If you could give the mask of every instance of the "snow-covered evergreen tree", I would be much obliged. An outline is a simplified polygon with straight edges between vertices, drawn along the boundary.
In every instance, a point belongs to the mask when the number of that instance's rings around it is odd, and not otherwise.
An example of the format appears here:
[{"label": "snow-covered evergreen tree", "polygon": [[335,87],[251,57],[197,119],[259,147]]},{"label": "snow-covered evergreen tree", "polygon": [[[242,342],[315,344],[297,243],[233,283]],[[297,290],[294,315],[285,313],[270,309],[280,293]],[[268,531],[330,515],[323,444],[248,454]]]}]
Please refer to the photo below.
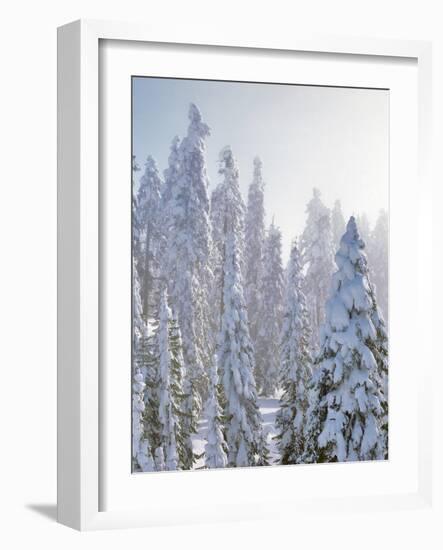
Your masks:
[{"label": "snow-covered evergreen tree", "polygon": [[173,199],[179,175],[180,162],[179,161],[179,152],[180,138],[176,135],[172,140],[170,147],[170,152],[168,158],[168,166],[164,171],[164,182],[161,194],[161,205],[162,227],[165,237],[165,241],[167,245],[167,237],[171,224],[172,213],[171,210],[173,206]]},{"label": "snow-covered evergreen tree", "polygon": [[141,342],[141,362],[142,366],[140,370],[143,376],[145,385],[144,398],[144,412],[143,416],[145,437],[149,442],[152,455],[155,465],[154,470],[159,471],[164,469],[164,450],[162,446],[162,436],[161,432],[162,428],[159,415],[160,403],[160,381],[159,364],[158,343],[155,334],[150,334]]},{"label": "snow-covered evergreen tree", "polygon": [[333,264],[333,249],[330,211],[325,206],[321,200],[319,190],[314,189],[312,198],[307,206],[307,222],[300,241],[300,247],[305,275],[305,294],[310,316],[312,332],[311,344],[314,351],[318,349],[318,338],[320,327],[324,319],[324,307],[329,293],[330,279],[334,269]]},{"label": "snow-covered evergreen tree", "polygon": [[154,465],[149,442],[144,434],[144,427],[143,414],[145,409],[144,400],[144,391],[146,386],[144,382],[144,377],[139,368],[137,368],[133,370],[132,393],[132,441],[133,471],[154,471]]},{"label": "snow-covered evergreen tree", "polygon": [[381,406],[382,408],[381,433],[383,441],[382,447],[384,450],[384,458],[388,460],[388,453],[389,449],[388,445],[389,433],[389,371],[388,373],[389,363],[388,334],[386,328],[385,322],[377,302],[375,288],[371,283],[369,291],[373,306],[371,310],[371,320],[376,332],[375,342],[371,347],[371,349],[377,364],[377,385],[381,388],[382,394]]},{"label": "snow-covered evergreen tree", "polygon": [[224,251],[226,236],[228,227],[232,228],[236,233],[240,249],[240,257],[243,262],[245,205],[239,189],[239,173],[236,160],[230,147],[226,146],[219,153],[219,174],[223,175],[223,179],[212,192],[211,199],[211,209],[210,214],[212,229],[212,237],[213,247],[212,256],[213,260],[212,267],[214,275],[214,291],[212,295],[212,304],[214,308],[214,327],[219,330],[222,310],[222,295]]},{"label": "snow-covered evergreen tree", "polygon": [[216,360],[214,361],[210,373],[208,398],[205,407],[205,414],[207,421],[207,432],[205,448],[205,466],[208,468],[221,468],[226,467],[228,462],[227,457],[227,447],[223,431],[223,423],[221,401],[221,397],[219,389],[219,383]]},{"label": "snow-covered evergreen tree", "polygon": [[[177,435],[179,427],[177,415],[177,404],[174,399],[171,376],[172,365],[171,362],[171,354],[169,348],[169,324],[171,317],[171,312],[168,306],[166,294],[164,290],[161,295],[160,306],[158,332],[157,331],[160,371],[160,384],[159,391],[160,395],[159,404],[159,415],[161,427],[162,446],[165,454],[165,462],[166,470],[177,470],[178,466]],[[176,393],[180,391],[179,387],[174,389]]]},{"label": "snow-covered evergreen tree", "polygon": [[258,329],[256,349],[256,369],[255,374],[257,386],[260,394],[273,397],[278,385],[280,339],[283,314],[284,272],[282,264],[282,240],[280,229],[272,222],[267,235],[264,248],[263,269],[260,294],[261,301],[259,310]]},{"label": "snow-covered evergreen tree", "polygon": [[264,183],[262,175],[262,162],[259,157],[255,157],[253,167],[253,179],[248,191],[248,198],[245,225],[245,296],[250,329],[250,334],[254,347],[257,348],[257,332],[261,298],[260,297],[261,281],[263,269],[263,259],[265,238],[266,236],[265,232]]},{"label": "snow-covered evergreen tree", "polygon": [[[159,416],[159,367],[157,339],[152,331],[154,324],[151,319],[148,325],[143,315],[140,297],[140,285],[134,258],[133,263],[133,318],[134,326],[133,335],[134,339],[133,352],[133,367],[137,375],[137,380],[145,387],[139,397],[143,397],[143,412],[142,416],[144,441],[143,446],[150,457],[148,462],[144,461],[145,465],[141,470],[146,471],[163,469],[163,459],[159,467],[158,457],[163,456],[161,436],[161,426]],[[135,398],[135,389],[133,389],[133,402]],[[133,413],[133,423],[136,417]],[[151,457],[154,463],[150,463]]]},{"label": "snow-covered evergreen tree", "polygon": [[343,214],[340,200],[336,200],[333,208],[331,214],[331,220],[333,240],[333,245],[335,249],[339,247],[340,240],[345,230],[345,220]]},{"label": "snow-covered evergreen tree", "polygon": [[228,466],[235,467],[262,465],[267,464],[268,452],[262,429],[262,420],[258,406],[254,377],[254,354],[249,335],[247,314],[244,299],[239,257],[239,246],[235,232],[231,230],[227,233],[224,258],[223,309],[217,354],[219,371],[223,374],[223,384],[226,402],[224,414],[226,423],[226,438],[228,446]]},{"label": "snow-covered evergreen tree", "polygon": [[180,164],[180,156],[179,154],[180,138],[175,135],[170,144],[170,150],[168,158],[168,167],[164,171],[164,183],[161,200],[162,200],[162,205],[167,204],[172,199],[176,183],[179,176]]},{"label": "snow-covered evergreen tree", "polygon": [[373,231],[371,235],[371,241],[368,247],[368,256],[370,264],[372,282],[374,283],[377,300],[387,325],[389,312],[388,303],[389,278],[388,261],[388,241],[389,237],[388,226],[388,215],[385,210],[381,210]]},{"label": "snow-covered evergreen tree", "polygon": [[[152,451],[159,442],[159,438],[154,436],[156,426],[158,429],[156,403],[153,407],[152,388],[147,386],[147,379],[152,382],[153,376],[149,361],[150,349],[147,321],[143,314],[139,273],[136,262],[142,258],[142,231],[136,194],[133,192],[132,205],[133,212],[132,219],[133,256],[132,263],[133,293],[133,343],[132,366],[133,377],[132,384],[132,425],[133,447],[133,471],[154,471],[156,467]],[[132,156],[132,185],[134,190],[134,173],[140,170],[136,162],[135,156]]]},{"label": "snow-covered evergreen tree", "polygon": [[277,436],[281,464],[294,464],[302,462],[302,457],[305,446],[305,436],[304,432],[309,401],[309,386],[312,375],[312,360],[310,354],[310,335],[309,316],[303,291],[303,277],[300,257],[296,241],[292,246],[288,268],[284,302],[284,312],[282,332],[280,360],[280,375],[283,392],[280,402],[280,409],[277,414],[276,420]]},{"label": "snow-covered evergreen tree", "polygon": [[162,447],[164,451],[165,470],[176,470],[180,467],[179,447],[185,447],[180,423],[182,414],[181,409],[181,403],[183,399],[182,381],[183,375],[183,367],[180,361],[180,354],[173,354],[171,343],[172,315],[168,303],[166,291],[162,290],[159,314],[159,322],[157,334],[159,355],[159,416],[161,428]]},{"label": "snow-covered evergreen tree", "polygon": [[[177,318],[181,331],[185,369],[184,391],[189,395],[186,401],[186,412],[189,422],[195,421],[200,414],[202,403],[202,394],[206,393],[207,381],[207,372],[212,358],[213,350],[211,346],[208,297],[212,282],[212,276],[208,263],[211,247],[209,215],[208,182],[205,161],[205,139],[210,133],[209,127],[203,122],[199,109],[192,103],[189,110],[189,123],[188,132],[180,144],[178,151],[178,171],[172,195],[170,225],[166,250],[164,279],[168,282],[171,307]],[[188,425],[188,432],[192,431]]]},{"label": "snow-covered evergreen tree", "polygon": [[135,214],[140,234],[140,248],[137,260],[137,268],[140,277],[143,314],[147,320],[152,314],[154,305],[158,300],[159,253],[162,246],[163,238],[160,202],[162,183],[156,163],[152,156],[148,156],[145,165],[145,169],[140,181],[137,197]]},{"label": "snow-covered evergreen tree", "polygon": [[[132,246],[133,258],[132,256],[133,264],[133,278],[137,268],[137,277],[139,281],[139,273],[137,267],[138,260],[141,256],[140,231],[140,225],[138,217],[137,194],[135,190],[135,173],[141,170],[137,163],[135,155],[132,155],[132,240],[133,248]],[[141,282],[138,281],[139,287]]]},{"label": "snow-covered evergreen tree", "polygon": [[211,199],[211,219],[213,239],[213,244],[220,252],[221,257],[223,254],[223,249],[228,225],[236,232],[241,253],[243,253],[245,215],[245,205],[239,187],[239,172],[236,160],[230,146],[226,146],[219,152],[219,167],[218,171],[223,177],[222,181],[217,185],[212,194]]},{"label": "snow-covered evergreen tree", "polygon": [[147,336],[147,328],[142,316],[142,309],[140,297],[140,286],[137,272],[133,264],[134,285],[133,290],[133,347],[132,370],[133,374],[132,381],[132,442],[133,471],[152,471],[155,469],[151,451],[150,443],[145,433],[145,424],[144,419],[145,407],[144,398],[146,385],[144,379],[141,367],[141,362],[143,358],[141,352],[143,342]]},{"label": "snow-covered evergreen tree", "polygon": [[321,348],[314,377],[314,390],[317,400],[311,413],[305,461],[326,462],[384,459],[387,455],[387,399],[383,385],[381,372],[387,372],[387,339],[383,321],[379,316],[374,292],[368,274],[367,260],[363,250],[364,244],[359,235],[355,220],[351,216],[335,259],[339,271],[333,274],[331,296],[326,305],[326,320],[322,330]]}]

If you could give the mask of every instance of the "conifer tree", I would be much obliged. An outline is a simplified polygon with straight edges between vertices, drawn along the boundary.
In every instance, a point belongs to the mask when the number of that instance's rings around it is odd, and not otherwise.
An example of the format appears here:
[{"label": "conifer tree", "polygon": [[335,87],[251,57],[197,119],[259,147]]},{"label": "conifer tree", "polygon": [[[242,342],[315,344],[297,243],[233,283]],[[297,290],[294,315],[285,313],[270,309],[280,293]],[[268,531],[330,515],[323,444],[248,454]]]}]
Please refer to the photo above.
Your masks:
[{"label": "conifer tree", "polygon": [[267,464],[268,456],[268,451],[262,430],[262,418],[258,407],[254,376],[254,354],[249,335],[247,314],[243,294],[243,288],[239,257],[239,247],[235,232],[231,230],[227,234],[225,245],[223,279],[223,311],[217,352],[219,372],[223,373],[223,384],[226,401],[224,416],[226,420],[226,437],[228,448],[228,466],[236,467],[262,465]]},{"label": "conifer tree", "polygon": [[141,353],[143,342],[147,334],[147,328],[142,316],[142,309],[140,297],[140,286],[137,272],[134,264],[133,269],[134,280],[133,297],[133,347],[132,370],[133,374],[132,385],[132,445],[133,471],[154,471],[154,464],[151,452],[151,445],[145,433],[145,425],[144,421],[145,407],[144,399],[146,386],[141,368],[143,357]]},{"label": "conifer tree", "polygon": [[223,179],[212,192],[211,199],[211,215],[213,254],[214,289],[212,302],[214,307],[214,326],[219,330],[222,308],[222,296],[224,249],[228,226],[235,232],[240,249],[240,259],[243,264],[245,205],[239,189],[239,173],[236,160],[229,145],[220,150],[219,159],[219,174],[223,175]]},{"label": "conifer tree", "polygon": [[155,333],[143,339],[141,346],[141,372],[145,381],[144,402],[145,409],[143,416],[145,437],[149,442],[152,455],[155,465],[155,470],[159,471],[164,469],[164,450],[162,446],[162,428],[159,415],[160,405],[160,383],[159,362],[158,343]]},{"label": "conifer tree", "polygon": [[[172,366],[169,345],[169,335],[171,312],[168,306],[167,301],[166,292],[162,290],[160,302],[159,320],[157,332],[158,349],[159,357],[159,417],[161,429],[161,434],[162,446],[164,453],[165,470],[177,470],[178,464],[177,441],[177,433],[179,429],[177,414],[177,404],[174,399],[171,375]],[[176,387],[175,392],[180,391]]]},{"label": "conifer tree", "polygon": [[331,214],[331,220],[333,240],[333,245],[335,249],[339,247],[340,240],[345,230],[345,220],[343,214],[340,200],[336,200],[333,208]]},{"label": "conifer tree", "polygon": [[310,319],[312,331],[311,346],[315,352],[318,348],[318,338],[320,327],[324,320],[324,307],[328,296],[331,276],[333,272],[333,249],[330,212],[321,201],[319,190],[314,189],[312,198],[307,206],[307,222],[300,241],[300,247],[305,275],[305,294],[310,314]]},{"label": "conifer tree", "polygon": [[[136,161],[135,154],[132,157],[132,224],[131,222],[132,230],[132,249],[133,257],[132,255],[133,265],[133,283],[134,281],[134,277],[137,276],[139,288],[140,292],[139,272],[137,268],[138,263],[141,257],[141,246],[140,241],[141,237],[140,232],[139,214],[137,202],[137,194],[135,191],[135,173],[141,170],[140,169]],[[139,298],[141,300],[140,295]]]},{"label": "conifer tree", "polygon": [[[132,393],[133,471],[154,471],[156,467],[153,456],[153,450],[159,442],[159,438],[155,436],[155,426],[159,427],[155,421],[158,416],[155,402],[153,405],[152,392],[152,387],[148,387],[146,383],[148,379],[152,384],[153,374],[149,365],[150,349],[147,321],[143,314],[139,273],[137,266],[137,259],[140,263],[142,256],[142,233],[137,198],[133,192],[132,205],[132,227],[133,249],[132,269],[133,291],[133,341],[132,370],[133,374]],[[133,155],[132,160],[132,185],[134,190],[134,173],[140,170]]]},{"label": "conifer tree", "polygon": [[260,295],[261,299],[259,314],[256,354],[256,380],[258,389],[261,395],[268,396],[273,396],[278,386],[279,356],[280,338],[283,312],[284,273],[282,263],[281,238],[281,232],[272,222],[266,238],[264,251],[263,270]]},{"label": "conifer tree", "polygon": [[364,244],[359,235],[355,220],[351,216],[335,258],[338,269],[332,279],[332,292],[326,307],[326,319],[322,332],[321,347],[314,376],[314,389],[316,400],[309,425],[305,461],[325,462],[385,459],[387,455],[387,400],[380,373],[387,371],[387,340],[383,322],[379,315],[374,292],[369,277],[366,257],[363,251]]},{"label": "conifer tree", "polygon": [[183,392],[182,387],[183,369],[181,351],[177,341],[173,324],[172,315],[168,304],[166,291],[164,289],[161,294],[159,317],[159,324],[157,334],[159,354],[159,416],[161,427],[162,448],[164,448],[165,470],[177,470],[186,460],[185,442],[182,431],[181,422],[183,415],[182,410]]},{"label": "conifer tree", "polygon": [[221,401],[221,397],[219,389],[219,382],[216,362],[214,361],[210,372],[209,389],[208,398],[205,407],[205,411],[207,422],[207,432],[205,448],[205,466],[208,468],[222,468],[227,466],[227,447],[223,431],[223,423]]},{"label": "conifer tree", "polygon": [[[148,325],[142,313],[141,301],[138,297],[138,306],[137,299],[140,287],[138,279],[138,273],[134,265],[133,272],[133,288],[134,296],[133,311],[134,319],[138,318],[144,330],[134,331],[134,335],[138,335],[134,342],[133,361],[133,367],[141,374],[144,386],[143,397],[143,402],[144,408],[142,417],[144,430],[145,447],[148,448],[154,462],[152,470],[159,470],[164,468],[163,459],[159,462],[159,458],[163,455],[163,451],[161,437],[161,425],[159,417],[159,364],[158,343],[155,334],[152,330],[156,322],[152,322]],[[142,471],[149,471],[145,469]]]},{"label": "conifer tree", "polygon": [[309,393],[308,386],[311,382],[312,372],[312,361],[309,348],[310,344],[310,334],[309,317],[303,292],[303,279],[302,268],[297,243],[293,242],[288,268],[284,304],[284,314],[282,332],[280,359],[281,363],[280,368],[281,385],[283,392],[280,402],[280,408],[276,418],[277,438],[281,459],[281,464],[294,464],[302,462],[302,458],[305,447],[305,427],[309,402]]},{"label": "conifer tree", "polygon": [[212,274],[208,265],[211,243],[209,216],[208,181],[205,162],[205,139],[210,133],[209,127],[203,122],[200,112],[195,105],[191,103],[189,111],[189,123],[188,132],[178,147],[178,170],[172,196],[170,225],[165,260],[165,269],[164,278],[168,283],[171,306],[179,324],[182,336],[185,371],[185,391],[188,395],[186,413],[189,419],[199,417],[207,382],[207,373],[213,353],[210,342],[210,325],[207,318],[209,309],[208,301],[209,291],[212,285]]},{"label": "conifer tree", "polygon": [[174,205],[173,196],[175,192],[178,178],[180,165],[179,160],[179,148],[180,140],[177,135],[171,141],[167,167],[163,173],[163,184],[161,190],[160,204],[158,216],[159,222],[159,227],[162,237],[159,243],[157,253],[158,263],[160,267],[159,272],[159,282],[159,287],[163,288],[167,272],[165,268],[167,248],[172,221],[172,209]]},{"label": "conifer tree", "polygon": [[147,156],[144,173],[140,180],[136,204],[136,222],[138,226],[140,235],[140,244],[139,257],[137,257],[137,266],[141,283],[141,293],[143,314],[146,320],[153,314],[153,308],[158,300],[159,252],[163,241],[163,236],[161,224],[161,213],[160,204],[162,183],[156,163],[152,156]]},{"label": "conifer tree", "polygon": [[389,412],[388,405],[389,401],[388,394],[389,390],[388,355],[388,335],[384,319],[377,302],[375,287],[370,283],[369,292],[373,306],[371,310],[371,321],[376,331],[375,341],[370,347],[377,364],[377,384],[381,389],[382,394],[381,405],[382,409],[381,432],[381,437],[383,441],[381,448],[385,450],[383,458],[388,459],[388,454],[389,448],[388,444],[389,426]]},{"label": "conifer tree", "polygon": [[186,400],[190,398],[190,394],[185,391],[186,381],[184,377],[184,368],[183,349],[180,329],[177,320],[172,314],[169,332],[172,372],[175,390],[174,389],[175,398],[179,405],[177,412],[179,419],[181,437],[177,438],[178,446],[179,468],[185,470],[192,469],[195,459],[193,448],[192,435],[197,433],[197,429],[198,421],[197,417],[189,417],[186,405]]},{"label": "conifer tree", "polygon": [[179,175],[180,169],[180,152],[179,154],[180,138],[175,135],[170,144],[170,152],[168,158],[168,167],[164,171],[164,183],[161,198],[162,211],[167,210],[171,203]]},{"label": "conifer tree", "polygon": [[264,248],[265,240],[265,223],[264,190],[265,185],[262,175],[262,162],[259,157],[255,157],[253,165],[253,179],[249,187],[247,207],[245,223],[245,296],[249,322],[251,339],[255,348],[257,347],[257,339],[258,321],[261,301],[260,292],[262,281]]}]

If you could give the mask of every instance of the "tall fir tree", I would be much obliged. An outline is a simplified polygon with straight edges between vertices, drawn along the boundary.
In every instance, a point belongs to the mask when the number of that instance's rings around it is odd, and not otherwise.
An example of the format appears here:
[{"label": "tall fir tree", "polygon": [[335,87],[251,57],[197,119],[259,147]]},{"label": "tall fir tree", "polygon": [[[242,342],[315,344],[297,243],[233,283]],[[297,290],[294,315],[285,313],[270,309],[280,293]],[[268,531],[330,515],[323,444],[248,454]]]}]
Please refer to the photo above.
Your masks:
[{"label": "tall fir tree", "polygon": [[280,407],[276,418],[277,438],[281,464],[296,464],[302,462],[305,445],[305,435],[304,431],[309,403],[309,386],[312,376],[312,359],[310,353],[310,333],[309,316],[303,291],[303,279],[302,266],[297,245],[295,241],[292,246],[288,268],[284,302],[284,312],[281,343],[280,362],[280,375],[283,392],[280,401]]},{"label": "tall fir tree", "polygon": [[144,375],[142,371],[143,353],[143,343],[147,337],[147,327],[142,315],[142,308],[140,296],[140,285],[137,271],[135,267],[135,262],[133,259],[133,275],[134,279],[133,292],[133,336],[132,375],[132,445],[133,471],[153,471],[155,467],[151,451],[151,445],[145,431],[145,404],[144,400],[146,387]]},{"label": "tall fir tree", "polygon": [[177,135],[171,141],[168,159],[168,164],[163,173],[163,184],[161,190],[160,206],[158,215],[159,223],[159,227],[162,235],[157,254],[160,267],[159,274],[159,279],[164,279],[159,281],[159,287],[163,288],[166,282],[165,278],[167,274],[165,270],[165,266],[168,241],[172,223],[172,209],[174,205],[173,198],[176,188],[180,165],[179,158],[179,150],[180,140]]},{"label": "tall fir tree", "polygon": [[[132,364],[133,378],[132,391],[133,459],[133,469],[137,471],[154,471],[156,467],[154,460],[155,445],[159,443],[159,438],[155,437],[158,417],[157,405],[151,394],[156,391],[152,385],[154,378],[150,362],[151,348],[147,320],[143,313],[139,272],[137,264],[142,265],[142,227],[135,188],[134,174],[140,170],[134,155],[132,161],[132,228],[133,248],[132,269],[133,291],[132,301],[133,319],[133,345]],[[148,380],[151,384],[147,385]]]},{"label": "tall fir tree", "polygon": [[378,303],[387,325],[389,312],[388,303],[389,279],[388,259],[389,239],[389,226],[388,215],[385,210],[381,210],[378,217],[373,231],[371,235],[371,240],[368,249],[368,256],[370,264],[372,279],[374,284]]},{"label": "tall fir tree", "polygon": [[[175,135],[170,144],[170,150],[168,158],[168,165],[164,172],[164,183],[161,196],[161,204],[163,212],[168,211],[171,206],[173,197],[180,171],[180,155],[179,151],[180,143],[180,138]],[[165,218],[170,219],[168,214]],[[165,225],[169,226],[168,221]]]},{"label": "tall fir tree", "polygon": [[258,323],[261,299],[260,294],[262,281],[264,248],[266,235],[265,226],[264,189],[265,185],[262,174],[262,162],[259,157],[255,157],[253,164],[253,179],[249,187],[245,225],[245,297],[250,329],[250,334],[254,347],[257,348],[257,339]]},{"label": "tall fir tree", "polygon": [[223,309],[217,354],[219,371],[223,374],[223,384],[226,402],[224,414],[226,423],[226,437],[228,448],[228,466],[235,467],[263,465],[268,464],[268,450],[262,428],[262,420],[258,405],[254,376],[254,354],[249,335],[248,322],[244,298],[239,256],[239,246],[235,232],[231,230],[226,234],[223,276]]},{"label": "tall fir tree", "polygon": [[382,446],[384,454],[383,458],[388,459],[389,449],[388,440],[389,442],[389,355],[388,334],[384,318],[378,304],[374,285],[370,284],[369,291],[373,306],[371,310],[371,321],[376,331],[375,341],[370,347],[376,361],[377,367],[377,385],[381,388],[382,394],[381,406],[382,408],[381,431],[381,437],[383,441]]},{"label": "tall fir tree", "polygon": [[379,315],[374,292],[369,277],[366,256],[363,251],[364,244],[359,235],[354,217],[351,217],[335,258],[338,270],[333,276],[331,295],[326,307],[326,319],[322,332],[321,348],[314,377],[314,390],[316,402],[311,413],[305,457],[305,461],[324,462],[367,460],[380,460],[387,457],[387,397],[383,386],[382,375],[387,372],[387,339],[383,321]]},{"label": "tall fir tree", "polygon": [[[139,217],[139,211],[137,201],[137,196],[135,182],[135,173],[141,170],[138,164],[137,164],[135,155],[132,155],[132,218],[131,222],[132,232],[132,269],[133,285],[135,285],[135,277],[137,277],[137,282],[140,292],[140,287],[139,270],[137,266],[141,257],[141,231]],[[141,297],[139,294],[140,303],[141,305]],[[141,309],[141,315],[143,315],[143,311]]]},{"label": "tall fir tree", "polygon": [[152,156],[148,156],[145,165],[145,169],[141,178],[137,194],[136,209],[135,215],[140,235],[140,246],[137,259],[137,267],[141,283],[141,294],[143,313],[146,320],[153,315],[155,306],[158,302],[159,268],[160,251],[163,241],[161,213],[161,192],[162,184],[157,165]]},{"label": "tall fir tree", "polygon": [[162,446],[162,428],[159,415],[160,405],[160,380],[159,363],[158,342],[154,331],[142,340],[141,347],[141,372],[145,383],[144,400],[144,412],[143,416],[145,437],[150,442],[150,448],[155,465],[155,470],[159,471],[164,469],[164,450]]},{"label": "tall fir tree", "polygon": [[300,240],[300,247],[305,275],[305,295],[308,306],[312,331],[311,346],[315,353],[318,349],[318,338],[320,327],[324,320],[324,307],[329,293],[330,279],[334,269],[333,262],[333,248],[330,211],[321,201],[319,189],[314,189],[312,198],[307,206],[307,220],[305,228]]},{"label": "tall fir tree", "polygon": [[[180,144],[178,151],[178,171],[172,195],[170,225],[166,250],[164,279],[168,282],[171,306],[179,324],[182,336],[185,371],[184,391],[189,395],[186,401],[186,413],[190,423],[200,416],[202,405],[202,398],[207,390],[207,372],[213,355],[208,318],[209,312],[209,290],[212,285],[212,274],[208,264],[211,245],[209,214],[208,183],[205,160],[205,139],[210,133],[209,127],[202,121],[201,113],[195,105],[191,104],[189,110],[189,125],[187,134]],[[187,431],[192,431],[189,425]]]},{"label": "tall fir tree", "polygon": [[284,271],[282,264],[282,239],[280,229],[272,222],[266,238],[264,251],[263,270],[260,293],[261,301],[259,312],[258,329],[256,351],[256,369],[255,373],[257,385],[260,394],[269,397],[274,395],[278,385],[280,336],[283,316]]},{"label": "tall fir tree", "polygon": [[168,304],[167,291],[162,290],[159,312],[159,322],[157,334],[159,358],[159,418],[161,426],[161,435],[165,466],[166,470],[188,469],[192,468],[193,460],[191,434],[185,432],[183,428],[185,424],[183,408],[184,395],[182,387],[184,372],[180,333],[177,323],[174,319]]},{"label": "tall fir tree", "polygon": [[217,364],[214,360],[210,373],[208,398],[205,407],[205,414],[207,421],[207,432],[205,448],[205,464],[206,468],[221,468],[226,467],[228,462],[227,455],[228,451],[223,429],[223,413],[221,404],[222,398],[220,391],[219,379],[217,369]]},{"label": "tall fir tree", "polygon": [[211,217],[213,252],[212,256],[213,260],[212,267],[214,278],[214,290],[212,294],[212,302],[214,309],[214,326],[217,331],[220,325],[222,310],[222,297],[224,250],[228,227],[235,230],[240,249],[240,257],[243,264],[244,236],[245,214],[245,207],[239,186],[239,173],[237,163],[230,146],[226,146],[219,152],[219,168],[218,172],[222,175],[223,179],[212,192],[211,199]]},{"label": "tall fir tree", "polygon": [[342,212],[341,201],[336,199],[331,214],[331,224],[332,228],[333,244],[334,248],[339,248],[340,240],[345,230],[345,220]]}]

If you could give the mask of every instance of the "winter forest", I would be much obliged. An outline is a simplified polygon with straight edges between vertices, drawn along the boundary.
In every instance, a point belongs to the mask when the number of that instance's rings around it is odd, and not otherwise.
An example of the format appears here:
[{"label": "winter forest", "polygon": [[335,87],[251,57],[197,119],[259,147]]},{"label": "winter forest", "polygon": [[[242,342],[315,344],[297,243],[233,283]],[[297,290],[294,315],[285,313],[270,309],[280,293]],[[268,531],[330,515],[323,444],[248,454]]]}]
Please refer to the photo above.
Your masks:
[{"label": "winter forest", "polygon": [[[206,148],[212,130],[195,104],[189,105],[187,135],[170,141],[168,163],[162,171],[149,150],[143,160],[133,156],[132,249],[133,307],[132,406],[132,471],[142,472],[353,461],[386,460],[388,455],[388,213],[383,209],[372,225],[364,211],[343,213],[340,198],[326,205],[319,189],[314,188],[306,201],[303,232],[284,236],[291,241],[289,257],[284,259],[279,219],[266,210],[267,194],[273,191],[266,174],[266,151],[260,157],[251,152],[250,173],[239,173],[235,151],[228,144],[218,153],[218,181],[209,183]],[[249,186],[246,197],[241,194],[240,177]]]}]

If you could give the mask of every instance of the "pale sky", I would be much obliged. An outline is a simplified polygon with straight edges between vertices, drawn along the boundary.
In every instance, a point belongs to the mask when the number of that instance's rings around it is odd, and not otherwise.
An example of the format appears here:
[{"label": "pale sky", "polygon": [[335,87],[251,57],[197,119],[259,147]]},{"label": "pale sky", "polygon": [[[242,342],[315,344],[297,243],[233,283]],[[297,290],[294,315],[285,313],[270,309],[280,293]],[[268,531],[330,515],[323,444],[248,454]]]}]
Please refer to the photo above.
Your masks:
[{"label": "pale sky", "polygon": [[219,151],[226,145],[230,145],[238,162],[240,177],[240,187],[246,203],[247,190],[252,178],[252,160],[257,154],[262,160],[265,183],[265,204],[268,225],[274,215],[275,223],[282,229],[284,256],[287,260],[291,240],[303,231],[306,205],[312,195],[312,187],[320,189],[324,203],[331,208],[336,198],[340,199],[345,217],[365,212],[372,226],[381,208],[388,209],[389,153],[389,92],[384,90],[359,89],[270,84],[148,78],[133,78],[133,152],[142,171],[146,157],[150,154],[156,159],[161,173],[166,168],[170,143],[174,135],[186,136],[188,106],[193,101],[202,112],[203,120],[211,127],[211,135],[207,140],[207,167],[211,190],[220,180],[217,163]]}]

